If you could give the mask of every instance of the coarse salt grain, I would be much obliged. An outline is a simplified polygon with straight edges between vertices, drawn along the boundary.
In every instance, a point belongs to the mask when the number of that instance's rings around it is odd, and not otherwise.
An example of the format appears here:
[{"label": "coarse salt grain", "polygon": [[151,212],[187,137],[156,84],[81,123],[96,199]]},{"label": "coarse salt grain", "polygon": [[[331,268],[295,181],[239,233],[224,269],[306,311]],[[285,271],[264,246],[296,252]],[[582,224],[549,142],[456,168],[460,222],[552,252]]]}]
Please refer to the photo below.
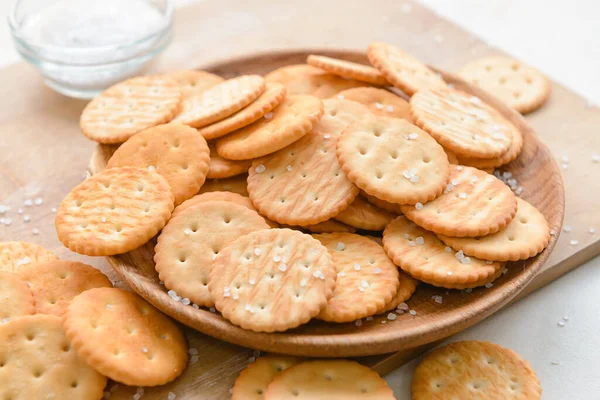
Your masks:
[{"label": "coarse salt grain", "polygon": [[19,266],[29,264],[31,261],[29,257],[23,257],[17,261],[17,265]]},{"label": "coarse salt grain", "polygon": [[387,320],[383,320],[382,322],[381,320],[381,324],[387,324]]},{"label": "coarse salt grain", "polygon": [[277,255],[274,255],[273,258],[274,262],[280,262],[281,260],[281,256]]},{"label": "coarse salt grain", "polygon": [[452,271],[448,271],[447,274],[449,276],[453,275],[453,272]]},{"label": "coarse salt grain", "polygon": [[267,113],[264,116],[264,118],[268,120],[272,118],[273,117],[273,113],[271,112]]},{"label": "coarse salt grain", "polygon": [[[193,303],[195,304],[192,304],[192,306],[194,309],[198,309],[200,308],[197,304]],[[234,298],[236,298],[236,295],[238,294],[234,294]]]},{"label": "coarse salt grain", "polygon": [[596,229],[594,227],[590,227],[588,231],[588,233],[593,234],[597,233],[596,232]]},{"label": "coarse salt grain", "polygon": [[287,171],[291,172],[293,169],[291,165],[289,165],[286,167]]},{"label": "coarse salt grain", "polygon": [[418,210],[422,210],[424,206],[423,205],[423,204],[419,202],[415,204],[415,208]]},{"label": "coarse salt grain", "polygon": [[569,157],[565,155],[564,154],[561,158],[561,160],[565,163],[569,163]]},{"label": "coarse salt grain", "polygon": [[504,268],[503,272],[501,273],[504,275],[508,273],[508,268]]},{"label": "coarse salt grain", "polygon": [[397,317],[398,316],[394,313],[388,313],[387,318],[387,319],[392,321],[396,319]]},{"label": "coarse salt grain", "polygon": [[148,170],[152,172],[156,170],[156,167],[152,165],[149,165],[147,168]]},{"label": "coarse salt grain", "polygon": [[263,173],[266,169],[266,167],[262,164],[258,165],[255,169],[255,172],[258,173]]},{"label": "coarse salt grain", "polygon": [[42,204],[43,204],[43,199],[41,197],[37,197],[34,201],[34,204],[38,206]]},{"label": "coarse salt grain", "polygon": [[378,274],[382,273],[381,272],[381,269],[379,267],[375,267],[373,270],[373,273]]},{"label": "coarse salt grain", "polygon": [[105,305],[106,309],[111,309],[114,307],[110,304],[107,304]]},{"label": "coarse salt grain", "polygon": [[410,309],[409,314],[414,316],[418,313],[414,310],[411,310]]},{"label": "coarse salt grain", "polygon": [[388,112],[392,112],[394,111],[394,107],[392,105],[388,105],[386,109],[387,109]]},{"label": "coarse salt grain", "polygon": [[550,235],[552,236],[555,236],[557,232],[555,229],[553,229],[550,231]]},{"label": "coarse salt grain", "polygon": [[38,235],[40,234],[40,230],[36,228],[35,227],[32,231],[33,235]]},{"label": "coarse salt grain", "polygon": [[397,307],[397,309],[405,311],[409,310],[409,305],[408,307],[407,303],[404,302],[400,303]]},{"label": "coarse salt grain", "polygon": [[559,321],[557,324],[558,326],[563,327],[565,326],[565,323],[563,321]]},{"label": "coarse salt grain", "polygon": [[346,275],[346,272],[342,271],[343,272],[339,272],[338,275],[338,276],[343,277],[347,276]]},{"label": "coarse salt grain", "polygon": [[377,109],[383,109],[384,107],[382,103],[378,102],[376,102],[375,105]]},{"label": "coarse salt grain", "polygon": [[592,161],[595,163],[600,163],[600,154],[594,153],[592,156]]},{"label": "coarse salt grain", "polygon": [[212,307],[208,309],[210,310],[209,311],[212,313],[216,313],[216,308]]},{"label": "coarse salt grain", "polygon": [[302,279],[300,283],[300,285],[301,287],[305,287],[307,283],[306,279]]},{"label": "coarse salt grain", "polygon": [[574,239],[569,242],[570,244],[570,245],[574,246],[578,244],[579,242],[578,240]]},{"label": "coarse salt grain", "polygon": [[338,242],[336,246],[336,249],[339,251],[343,251],[345,248],[345,244],[341,242]]},{"label": "coarse salt grain", "polygon": [[25,222],[29,222],[31,219],[31,217],[27,215],[23,216],[23,221]]},{"label": "coarse salt grain", "polygon": [[362,320],[356,320],[355,323],[356,326],[358,327],[362,326],[363,323]]},{"label": "coarse salt grain", "polygon": [[249,284],[252,285],[254,285],[256,282],[255,278],[250,278],[249,280]]},{"label": "coarse salt grain", "polygon": [[57,212],[57,208],[52,208],[51,211],[52,213],[56,213]]},{"label": "coarse salt grain", "polygon": [[459,194],[459,198],[464,199],[468,198],[467,197],[467,194],[464,192],[463,192]]},{"label": "coarse salt grain", "polygon": [[494,286],[493,283],[486,283],[485,286],[486,288],[490,288]]},{"label": "coarse salt grain", "polygon": [[254,250],[254,254],[257,256],[259,256],[261,253],[261,249],[259,248],[255,248]]},{"label": "coarse salt grain", "polygon": [[563,319],[563,320],[568,321],[569,319],[569,317],[568,316],[564,316]]},{"label": "coarse salt grain", "polygon": [[409,246],[413,247],[417,244],[415,242],[411,240],[411,241],[408,242]]},{"label": "coarse salt grain", "polygon": [[337,98],[342,100],[345,99],[345,96],[341,94],[339,94],[338,93]]},{"label": "coarse salt grain", "polygon": [[463,167],[462,166],[458,166],[456,167],[457,171],[462,171],[463,169]]},{"label": "coarse salt grain", "polygon": [[148,351],[149,350],[145,347],[142,347],[142,351],[143,353],[147,353]]},{"label": "coarse salt grain", "polygon": [[29,207],[33,205],[33,203],[31,199],[26,199],[23,204],[25,205],[23,206]]},{"label": "coarse salt grain", "polygon": [[368,282],[366,280],[362,280],[361,283],[361,287],[366,288],[368,288],[370,286]]},{"label": "coarse salt grain", "polygon": [[450,253],[453,251],[451,247],[447,246],[445,248],[445,252]]},{"label": "coarse salt grain", "polygon": [[329,134],[325,134],[322,136],[326,139],[330,139],[331,137],[331,135]]},{"label": "coarse salt grain", "polygon": [[105,223],[107,220],[106,221],[106,217],[103,216],[102,218],[101,216],[101,222]]},{"label": "coarse salt grain", "polygon": [[572,228],[570,225],[566,225],[563,227],[563,231],[569,233],[567,232],[571,232]]},{"label": "coarse salt grain", "polygon": [[285,263],[281,263],[278,268],[280,271],[285,272],[287,269],[287,265]]},{"label": "coarse salt grain", "polygon": [[167,397],[167,400],[175,400],[177,396],[176,395],[175,393],[171,392],[170,391]]},{"label": "coarse salt grain", "polygon": [[415,239],[415,243],[418,245],[423,245],[424,243],[424,238],[422,237],[418,237]]},{"label": "coarse salt grain", "polygon": [[436,303],[441,304],[443,303],[443,299],[442,296],[437,295],[433,295],[435,296],[432,296],[432,298]]},{"label": "coarse salt grain", "polygon": [[365,320],[368,322],[373,321],[374,318],[372,316],[368,316]]}]

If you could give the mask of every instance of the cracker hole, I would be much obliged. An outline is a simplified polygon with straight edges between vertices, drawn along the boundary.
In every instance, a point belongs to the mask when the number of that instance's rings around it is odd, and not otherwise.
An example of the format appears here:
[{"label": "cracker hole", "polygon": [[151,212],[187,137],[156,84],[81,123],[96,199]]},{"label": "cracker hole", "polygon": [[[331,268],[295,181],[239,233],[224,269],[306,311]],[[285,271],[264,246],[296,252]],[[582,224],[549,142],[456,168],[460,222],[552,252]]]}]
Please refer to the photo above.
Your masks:
[{"label": "cracker hole", "polygon": [[364,387],[361,388],[361,393],[367,393],[368,391],[368,389]]},{"label": "cracker hole", "polygon": [[231,221],[231,217],[229,216],[225,216],[224,218],[224,222],[227,224],[229,224]]},{"label": "cracker hole", "polygon": [[188,164],[184,164],[183,166],[182,164],[182,169],[185,170],[186,170],[190,167],[189,166]]},{"label": "cracker hole", "polygon": [[120,225],[116,225],[115,227],[115,231],[118,233],[120,233],[122,231],[122,227]]},{"label": "cracker hole", "polygon": [[272,280],[273,279],[275,278],[275,275],[272,273],[270,273],[269,276]]},{"label": "cracker hole", "polygon": [[518,71],[520,67],[518,63],[517,65],[516,63],[512,65],[512,70],[514,71]]},{"label": "cracker hole", "polygon": [[81,207],[82,203],[82,200],[81,199],[77,199],[75,203],[76,207]]},{"label": "cracker hole", "polygon": [[331,375],[327,374],[325,374],[324,377],[327,381],[332,381],[333,379],[333,377]]},{"label": "cracker hole", "polygon": [[139,192],[143,192],[144,190],[144,186],[143,184],[139,184],[137,187],[137,189]]},{"label": "cracker hole", "polygon": [[376,175],[377,179],[382,179],[383,175],[384,174],[380,171],[376,171]]},{"label": "cracker hole", "polygon": [[301,174],[302,178],[306,178],[307,174],[306,172],[302,172]]},{"label": "cracker hole", "polygon": [[238,289],[242,288],[241,287],[241,285],[242,284],[239,283],[235,284],[235,287]]},{"label": "cracker hole", "polygon": [[505,77],[501,77],[499,80],[499,84],[504,85],[506,83],[506,79]]},{"label": "cracker hole", "polygon": [[281,372],[285,369],[280,365],[278,365],[275,367],[277,372]]},{"label": "cracker hole", "polygon": [[510,385],[510,389],[513,391],[515,391],[518,387],[518,385],[513,383],[513,384]]},{"label": "cracker hole", "polygon": [[270,175],[270,178],[271,180],[274,179],[275,176],[274,175]]},{"label": "cracker hole", "polygon": [[292,395],[295,396],[299,396],[299,391],[297,389],[293,389],[292,391]]},{"label": "cracker hole", "polygon": [[366,155],[367,151],[365,148],[361,148],[360,147],[359,152],[361,155]]},{"label": "cracker hole", "polygon": [[513,97],[518,98],[522,97],[521,96],[521,93],[519,92],[514,92],[513,95]]},{"label": "cracker hole", "polygon": [[392,159],[397,159],[398,157],[398,153],[395,151],[393,151],[390,155]]},{"label": "cracker hole", "polygon": [[112,210],[116,209],[116,205],[114,203],[110,203],[112,204],[108,207]]},{"label": "cracker hole", "polygon": [[295,152],[290,152],[289,154],[292,156],[296,155],[295,154]]},{"label": "cracker hole", "polygon": [[492,66],[488,65],[486,67],[485,65],[485,69],[488,73],[489,72],[492,70]]},{"label": "cracker hole", "polygon": [[332,116],[336,116],[337,114],[337,110],[334,109],[330,111],[330,115]]},{"label": "cracker hole", "polygon": [[110,188],[110,183],[108,182],[104,183],[103,182],[103,187],[107,189]]},{"label": "cracker hole", "polygon": [[521,217],[520,220],[521,223],[526,224],[528,221],[528,219],[524,217]]},{"label": "cracker hole", "polygon": [[518,379],[515,377],[513,377],[509,380],[514,383],[518,382]]},{"label": "cracker hole", "polygon": [[285,203],[285,198],[281,198],[280,201],[281,203]]},{"label": "cracker hole", "polygon": [[32,333],[30,333],[26,335],[26,339],[29,341],[33,341],[35,337],[36,336]]},{"label": "cracker hole", "polygon": [[179,261],[183,263],[184,262],[186,261],[186,256],[184,255],[180,255],[179,257]]},{"label": "cracker hole", "polygon": [[60,274],[59,277],[62,281],[63,280],[67,278],[67,274],[63,272],[63,273]]},{"label": "cracker hole", "polygon": [[373,133],[375,137],[379,137],[381,136],[381,132],[379,130],[375,130]]},{"label": "cracker hole", "polygon": [[476,382],[472,383],[472,388],[476,390],[479,390],[481,388],[481,384],[479,382]]},{"label": "cracker hole", "polygon": [[43,371],[38,369],[33,372],[33,375],[35,378],[39,378],[43,375]]},{"label": "cracker hole", "polygon": [[318,201],[319,198],[318,195],[315,195],[314,197],[314,201]]},{"label": "cracker hole", "polygon": [[526,79],[526,83],[528,84],[532,84],[533,83],[533,79],[531,77],[527,77]]},{"label": "cracker hole", "polygon": [[325,155],[326,153],[327,155],[328,151],[327,149],[323,149],[322,151]]},{"label": "cracker hole", "polygon": [[4,367],[6,364],[4,360],[0,361],[0,368]]},{"label": "cracker hole", "polygon": [[424,157],[423,160],[423,162],[427,164],[431,162],[431,159],[428,157]]},{"label": "cracker hole", "polygon": [[261,389],[257,389],[256,393],[259,395],[262,395],[263,394],[263,390]]},{"label": "cracker hole", "polygon": [[436,212],[438,215],[442,213],[442,210],[441,209],[437,209]]},{"label": "cracker hole", "polygon": [[180,139],[178,138],[176,138],[173,143],[173,147],[175,148],[179,148],[180,146]]},{"label": "cracker hole", "polygon": [[50,299],[49,302],[49,304],[54,305],[56,304],[57,300],[55,299]]},{"label": "cracker hole", "polygon": [[509,235],[508,238],[509,241],[514,241],[515,239],[515,237],[511,235]]},{"label": "cracker hole", "polygon": [[159,336],[161,340],[166,340],[168,339],[168,335],[166,334],[162,334]]}]

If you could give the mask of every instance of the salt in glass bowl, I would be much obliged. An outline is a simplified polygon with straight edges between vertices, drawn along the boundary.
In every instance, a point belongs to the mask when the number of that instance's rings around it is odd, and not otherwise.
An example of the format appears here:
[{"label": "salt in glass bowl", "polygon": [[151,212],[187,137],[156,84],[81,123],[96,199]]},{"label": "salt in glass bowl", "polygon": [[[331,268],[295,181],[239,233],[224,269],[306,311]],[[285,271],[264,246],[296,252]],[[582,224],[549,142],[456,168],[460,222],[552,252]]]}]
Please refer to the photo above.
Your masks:
[{"label": "salt in glass bowl", "polygon": [[129,77],[142,74],[154,58],[165,49],[172,39],[173,31],[173,6],[170,0],[18,0],[9,15],[8,21],[16,49],[22,57],[40,71],[46,84],[58,92],[71,97],[91,99],[108,87]]}]

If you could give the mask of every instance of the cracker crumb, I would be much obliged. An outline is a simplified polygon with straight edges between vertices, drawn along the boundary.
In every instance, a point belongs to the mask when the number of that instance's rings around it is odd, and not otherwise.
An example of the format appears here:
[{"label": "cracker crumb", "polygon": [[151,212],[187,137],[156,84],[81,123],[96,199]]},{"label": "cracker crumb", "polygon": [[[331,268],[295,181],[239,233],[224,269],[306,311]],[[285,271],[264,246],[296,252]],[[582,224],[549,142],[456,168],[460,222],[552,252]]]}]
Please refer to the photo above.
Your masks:
[{"label": "cracker crumb", "polygon": [[411,310],[410,309],[409,314],[413,316],[417,315],[417,312],[415,310]]},{"label": "cracker crumb", "polygon": [[579,241],[575,239],[572,240],[568,243],[573,246],[578,245]]},{"label": "cracker crumb", "polygon": [[114,307],[110,304],[107,304],[105,305],[106,309],[111,309]]},{"label": "cracker crumb", "polygon": [[561,169],[566,170],[568,169],[568,164],[563,163],[562,165],[561,163]]},{"label": "cracker crumb", "polygon": [[362,326],[363,323],[362,320],[358,319],[360,320],[356,320],[355,323],[355,325],[358,327]]},{"label": "cracker crumb", "polygon": [[256,173],[263,173],[266,169],[266,167],[262,164],[258,165],[255,169]]},{"label": "cracker crumb", "polygon": [[396,319],[397,317],[398,316],[394,313],[388,313],[387,318],[387,319],[392,321]]},{"label": "cracker crumb", "polygon": [[343,251],[345,248],[345,244],[341,242],[338,242],[336,246],[336,250],[341,251]]},{"label": "cracker crumb", "polygon": [[418,210],[422,210],[424,206],[423,205],[423,204],[419,202],[415,204],[415,208]]},{"label": "cracker crumb", "polygon": [[271,112],[267,113],[264,116],[265,119],[269,120],[273,118],[273,113]]}]

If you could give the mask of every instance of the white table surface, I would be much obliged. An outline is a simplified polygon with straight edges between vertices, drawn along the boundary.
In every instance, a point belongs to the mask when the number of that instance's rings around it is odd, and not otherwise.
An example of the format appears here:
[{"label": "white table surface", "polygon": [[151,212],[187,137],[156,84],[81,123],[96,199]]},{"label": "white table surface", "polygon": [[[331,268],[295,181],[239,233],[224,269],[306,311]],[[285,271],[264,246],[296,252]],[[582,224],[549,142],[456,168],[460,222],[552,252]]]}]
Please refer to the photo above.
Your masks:
[{"label": "white table surface", "polygon": [[[600,300],[600,258],[596,258],[560,279],[457,336],[453,340],[473,339],[491,341],[515,350],[531,363],[540,378],[544,390],[543,399],[595,400],[600,398],[600,346],[597,339],[600,331],[600,315],[598,304]],[[443,16],[473,32],[490,43],[510,53],[541,70],[549,76],[594,102],[600,104],[600,5],[597,0],[572,0],[568,3],[555,0],[423,0],[427,5]],[[418,359],[389,374],[386,378],[399,399],[410,399],[410,381]],[[20,59],[13,48],[7,27],[0,29],[0,67],[16,62]],[[0,17],[5,20],[13,0],[0,0]],[[571,235],[584,234],[588,227],[573,226]],[[564,316],[569,318],[564,327],[557,326]],[[198,0],[176,0],[181,5]],[[389,6],[400,6],[400,1],[391,1]]]}]

